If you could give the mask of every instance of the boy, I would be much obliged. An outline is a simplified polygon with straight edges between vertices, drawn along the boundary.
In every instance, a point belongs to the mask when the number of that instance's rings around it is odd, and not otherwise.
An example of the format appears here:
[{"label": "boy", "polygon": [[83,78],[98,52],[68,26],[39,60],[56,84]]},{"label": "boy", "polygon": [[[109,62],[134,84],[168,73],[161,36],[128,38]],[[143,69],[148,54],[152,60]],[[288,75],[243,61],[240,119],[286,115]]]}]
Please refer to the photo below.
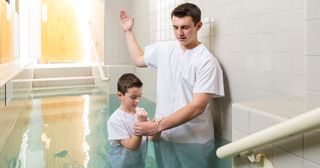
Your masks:
[{"label": "boy", "polygon": [[107,124],[108,132],[108,138],[111,144],[111,149],[109,150],[108,157],[109,163],[111,167],[119,168],[128,167],[133,167],[137,168],[144,167],[144,163],[147,150],[147,142],[145,137],[141,136],[134,135],[133,127],[135,122],[141,122],[147,120],[147,112],[141,108],[137,108],[137,106],[140,101],[142,93],[142,83],[139,78],[134,75],[135,74],[127,73],[121,76],[118,81],[117,88],[117,96],[121,103],[119,107],[110,117]]}]

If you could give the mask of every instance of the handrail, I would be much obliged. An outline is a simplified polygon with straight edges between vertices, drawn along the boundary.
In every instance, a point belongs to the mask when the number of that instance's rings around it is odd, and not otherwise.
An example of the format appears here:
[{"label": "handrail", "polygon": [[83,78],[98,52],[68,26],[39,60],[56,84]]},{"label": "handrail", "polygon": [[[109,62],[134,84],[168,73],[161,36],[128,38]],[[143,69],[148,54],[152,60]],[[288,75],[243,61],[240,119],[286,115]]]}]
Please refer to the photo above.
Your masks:
[{"label": "handrail", "polygon": [[96,47],[96,43],[102,45],[100,46],[104,47],[103,43],[102,43],[100,38],[100,41],[96,41],[94,37],[96,37],[95,35],[95,31],[93,23],[89,21],[88,24],[89,22],[89,28],[91,32],[91,35],[90,35],[92,43],[91,42],[93,49],[94,47],[94,53],[98,68],[100,75],[101,80],[106,81],[108,80],[108,76],[107,78],[102,67],[101,62],[98,55]]},{"label": "handrail", "polygon": [[243,138],[223,146],[218,149],[216,153],[219,158],[229,157],[238,155],[244,152],[250,151],[255,148],[268,144],[273,143],[273,142],[287,138],[297,134],[305,132],[310,130],[315,129],[320,127],[320,107],[311,111],[302,114],[293,118],[289,119],[274,126],[265,129]]}]

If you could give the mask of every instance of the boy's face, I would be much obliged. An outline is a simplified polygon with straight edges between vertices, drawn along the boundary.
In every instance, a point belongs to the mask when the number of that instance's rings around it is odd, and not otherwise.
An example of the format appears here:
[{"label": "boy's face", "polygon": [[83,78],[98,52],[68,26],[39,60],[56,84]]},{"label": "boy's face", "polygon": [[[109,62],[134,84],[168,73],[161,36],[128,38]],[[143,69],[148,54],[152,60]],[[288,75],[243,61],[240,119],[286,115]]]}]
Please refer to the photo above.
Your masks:
[{"label": "boy's face", "polygon": [[135,110],[137,106],[140,101],[142,93],[142,88],[133,87],[128,89],[127,93],[123,94],[120,92],[118,92],[118,96],[120,101],[121,101],[121,105],[127,110],[130,112],[134,111]]},{"label": "boy's face", "polygon": [[197,31],[201,28],[202,24],[201,22],[200,22],[195,25],[195,24],[193,21],[191,16],[186,16],[181,18],[174,16],[172,18],[172,24],[174,33],[176,38],[182,46],[187,46],[192,43],[197,42]]}]

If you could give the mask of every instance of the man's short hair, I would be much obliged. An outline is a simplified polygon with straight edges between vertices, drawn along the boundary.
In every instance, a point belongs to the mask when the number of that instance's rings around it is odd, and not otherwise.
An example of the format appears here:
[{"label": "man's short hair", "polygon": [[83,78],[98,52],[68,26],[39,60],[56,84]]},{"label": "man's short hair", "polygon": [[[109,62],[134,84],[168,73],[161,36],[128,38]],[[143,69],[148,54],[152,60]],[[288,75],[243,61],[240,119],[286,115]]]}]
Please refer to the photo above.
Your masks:
[{"label": "man's short hair", "polygon": [[196,4],[188,3],[185,3],[181,4],[174,9],[171,14],[171,19],[174,16],[180,18],[187,16],[193,17],[192,18],[192,19],[195,25],[201,20],[201,11],[198,6],[194,5]]},{"label": "man's short hair", "polygon": [[133,74],[131,73],[126,73],[122,75],[119,79],[117,84],[117,88],[118,92],[121,92],[123,94],[127,93],[129,88],[135,87],[140,88],[141,88],[143,84],[139,78]]}]

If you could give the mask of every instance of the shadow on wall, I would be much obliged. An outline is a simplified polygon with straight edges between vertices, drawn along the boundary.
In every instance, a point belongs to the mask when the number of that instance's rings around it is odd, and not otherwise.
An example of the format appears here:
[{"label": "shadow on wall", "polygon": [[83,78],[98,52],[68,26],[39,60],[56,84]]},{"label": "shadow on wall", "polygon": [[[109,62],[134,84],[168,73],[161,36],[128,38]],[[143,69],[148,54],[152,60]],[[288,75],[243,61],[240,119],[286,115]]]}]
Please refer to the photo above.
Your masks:
[{"label": "shadow on wall", "polygon": [[230,122],[231,124],[231,119],[228,118],[229,114],[231,111],[231,104],[232,106],[230,88],[228,77],[226,73],[225,69],[221,61],[217,55],[213,52],[215,49],[216,40],[216,36],[218,33],[217,25],[212,23],[211,28],[212,33],[211,40],[211,49],[210,47],[211,52],[215,55],[219,62],[223,71],[225,97],[214,99],[210,102],[213,108],[212,115],[214,123],[215,131],[215,135],[223,138],[229,140],[231,140],[231,130],[228,129],[231,128]]}]

